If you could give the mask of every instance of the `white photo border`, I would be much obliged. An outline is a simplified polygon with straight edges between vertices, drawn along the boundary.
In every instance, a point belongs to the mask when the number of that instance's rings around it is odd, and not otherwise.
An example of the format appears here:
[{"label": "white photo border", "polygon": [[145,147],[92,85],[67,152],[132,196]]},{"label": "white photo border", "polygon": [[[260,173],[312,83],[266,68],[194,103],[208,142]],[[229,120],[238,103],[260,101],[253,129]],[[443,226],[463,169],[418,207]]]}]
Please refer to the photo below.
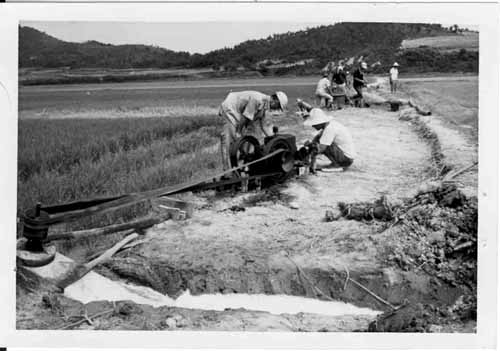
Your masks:
[{"label": "white photo border", "polygon": [[[0,6],[0,139],[1,143],[0,162],[4,170],[1,177],[2,190],[0,229],[4,239],[0,249],[1,304],[0,317],[0,345],[11,347],[109,347],[130,348],[134,347],[211,348],[312,348],[316,349],[347,348],[492,348],[496,346],[497,280],[498,183],[499,45],[498,3],[455,3],[451,2],[391,3],[378,2],[370,3],[323,2],[313,3],[263,3],[205,3],[169,3],[5,3]],[[15,289],[15,249],[17,181],[18,39],[18,25],[23,21],[101,21],[166,22],[253,21],[317,22],[326,21],[453,23],[464,25],[479,25],[480,39],[479,102],[479,183],[478,191],[479,211],[478,266],[478,319],[477,334],[356,333],[218,332],[84,331],[27,331],[15,329],[16,300]],[[1,97],[5,90],[8,103]]]}]

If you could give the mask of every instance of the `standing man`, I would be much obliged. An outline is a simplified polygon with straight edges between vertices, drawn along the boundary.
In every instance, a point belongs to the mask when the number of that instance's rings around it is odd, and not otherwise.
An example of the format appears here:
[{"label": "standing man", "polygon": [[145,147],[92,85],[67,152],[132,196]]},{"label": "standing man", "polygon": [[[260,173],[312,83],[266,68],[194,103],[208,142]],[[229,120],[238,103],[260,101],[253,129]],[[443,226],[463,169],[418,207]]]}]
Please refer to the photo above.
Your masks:
[{"label": "standing man", "polygon": [[257,125],[265,136],[273,136],[273,126],[269,118],[265,115],[269,111],[283,112],[289,100],[284,92],[278,91],[270,96],[256,91],[242,91],[240,92],[230,92],[220,106],[219,115],[224,118],[225,122],[221,140],[221,149],[223,157],[224,170],[230,169],[230,155],[229,151],[232,142],[242,135],[249,134],[258,130]]},{"label": "standing man", "polygon": [[397,90],[398,77],[399,73],[398,69],[399,65],[397,62],[394,62],[394,63],[391,69],[390,68],[389,77],[390,85],[391,89],[391,93],[395,93]]},{"label": "standing man", "polygon": [[313,139],[312,143],[319,154],[323,154],[331,161],[330,165],[325,168],[338,171],[347,169],[353,163],[355,155],[354,145],[351,134],[347,128],[328,115],[322,110],[318,108],[313,108],[304,122],[304,126],[311,126],[320,132]]},{"label": "standing man", "polygon": [[328,77],[329,77],[329,72],[325,70],[322,74],[323,78],[318,82],[316,90],[316,95],[320,100],[320,106],[323,106],[323,102],[324,100],[324,105],[326,108],[330,108],[332,104],[333,100],[333,96],[331,94],[331,83]]},{"label": "standing man", "polygon": [[[338,65],[334,71],[332,78],[332,83],[336,84],[334,88],[335,94],[344,95],[345,103],[349,104],[351,103],[349,98],[347,94],[346,84],[347,82],[347,77],[344,66],[344,61],[340,60],[338,64]],[[337,107],[340,108],[340,106]]]},{"label": "standing man", "polygon": [[332,80],[337,86],[342,85],[346,86],[345,85],[346,81],[346,75],[344,69],[344,62],[341,60],[340,60],[337,67],[334,70],[333,77],[332,75]]},{"label": "standing man", "polygon": [[353,87],[357,93],[354,97],[355,101],[355,104],[360,108],[363,104],[363,93],[362,91],[364,86],[366,86],[366,82],[364,78],[364,74],[367,70],[367,66],[366,62],[361,62],[360,66],[353,72]]}]

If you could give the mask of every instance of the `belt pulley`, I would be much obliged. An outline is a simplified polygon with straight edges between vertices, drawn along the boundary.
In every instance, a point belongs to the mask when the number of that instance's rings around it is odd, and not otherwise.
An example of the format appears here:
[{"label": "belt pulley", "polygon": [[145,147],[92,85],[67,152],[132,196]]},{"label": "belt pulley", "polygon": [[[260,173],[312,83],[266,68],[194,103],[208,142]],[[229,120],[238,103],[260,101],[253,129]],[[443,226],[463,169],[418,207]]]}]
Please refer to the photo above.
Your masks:
[{"label": "belt pulley", "polygon": [[[231,144],[230,149],[230,155],[231,167],[238,167],[247,163],[255,161],[259,159],[263,156],[263,151],[259,142],[258,139],[251,135],[247,135],[237,139]],[[239,169],[238,173],[245,172],[251,175],[257,174],[263,169],[262,164],[258,163],[245,168],[249,169]]]},{"label": "belt pulley", "polygon": [[296,149],[295,136],[286,134],[281,134],[265,138],[264,145],[260,145],[259,141],[254,136],[248,135],[242,137],[236,140],[231,144],[230,153],[231,166],[236,167],[249,162],[257,160],[278,150],[283,150],[282,152],[268,159],[264,162],[260,162],[253,165],[247,169],[241,169],[240,172],[245,172],[251,175],[255,175],[262,174],[262,175],[274,173],[276,175],[270,176],[272,182],[283,182],[290,174],[294,167]]}]

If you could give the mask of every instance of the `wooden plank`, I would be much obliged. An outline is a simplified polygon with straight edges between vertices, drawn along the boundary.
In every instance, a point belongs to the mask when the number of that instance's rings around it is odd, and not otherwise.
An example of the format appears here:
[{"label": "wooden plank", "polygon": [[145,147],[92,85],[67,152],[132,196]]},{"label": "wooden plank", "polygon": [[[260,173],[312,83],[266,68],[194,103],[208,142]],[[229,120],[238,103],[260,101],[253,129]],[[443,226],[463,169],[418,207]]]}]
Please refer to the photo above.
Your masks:
[{"label": "wooden plank", "polygon": [[147,228],[165,221],[170,218],[170,214],[164,212],[153,217],[147,217],[124,223],[116,224],[104,227],[85,230],[49,234],[46,241],[64,240],[77,239],[87,237],[107,235],[131,229],[136,230]]}]

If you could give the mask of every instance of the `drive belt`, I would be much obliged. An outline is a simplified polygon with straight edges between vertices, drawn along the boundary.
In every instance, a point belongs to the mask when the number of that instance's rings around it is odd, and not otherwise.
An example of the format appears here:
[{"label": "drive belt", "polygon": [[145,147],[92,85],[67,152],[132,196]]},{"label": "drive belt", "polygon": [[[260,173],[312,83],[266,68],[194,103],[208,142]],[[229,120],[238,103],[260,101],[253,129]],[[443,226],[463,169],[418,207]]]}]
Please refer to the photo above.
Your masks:
[{"label": "drive belt", "polygon": [[266,160],[286,151],[285,149],[278,149],[258,159],[200,180],[192,181],[172,186],[164,187],[143,192],[134,193],[110,197],[98,198],[58,205],[48,206],[42,206],[38,209],[48,214],[45,218],[25,215],[23,219],[33,225],[46,226],[71,221],[83,217],[103,213],[150,199],[182,192],[201,184],[209,182],[244,168]]}]

